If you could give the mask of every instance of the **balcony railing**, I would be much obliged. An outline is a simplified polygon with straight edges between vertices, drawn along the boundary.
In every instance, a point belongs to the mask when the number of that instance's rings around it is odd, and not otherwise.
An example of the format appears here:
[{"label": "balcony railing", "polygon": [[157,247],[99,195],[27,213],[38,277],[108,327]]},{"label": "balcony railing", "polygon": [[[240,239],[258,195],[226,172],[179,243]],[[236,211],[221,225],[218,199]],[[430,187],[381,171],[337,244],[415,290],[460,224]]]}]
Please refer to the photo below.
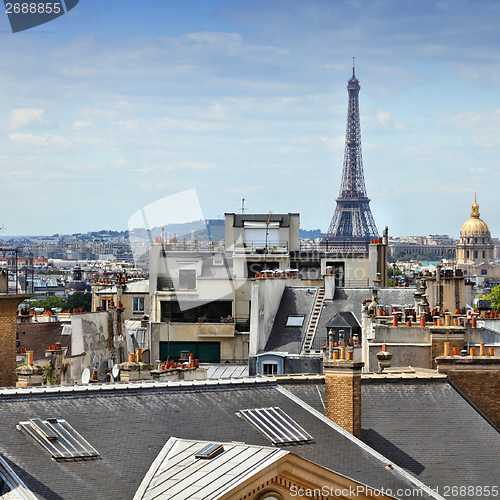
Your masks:
[{"label": "balcony railing", "polygon": [[253,241],[242,243],[236,242],[234,248],[234,254],[276,254],[287,255],[289,251],[288,243],[287,241],[281,242],[277,242],[267,243],[267,245],[265,241]]},{"label": "balcony railing", "polygon": [[225,251],[225,241],[213,241],[183,240],[178,242],[172,243],[165,243],[164,246],[165,251],[188,251],[193,252],[200,251],[221,252]]}]

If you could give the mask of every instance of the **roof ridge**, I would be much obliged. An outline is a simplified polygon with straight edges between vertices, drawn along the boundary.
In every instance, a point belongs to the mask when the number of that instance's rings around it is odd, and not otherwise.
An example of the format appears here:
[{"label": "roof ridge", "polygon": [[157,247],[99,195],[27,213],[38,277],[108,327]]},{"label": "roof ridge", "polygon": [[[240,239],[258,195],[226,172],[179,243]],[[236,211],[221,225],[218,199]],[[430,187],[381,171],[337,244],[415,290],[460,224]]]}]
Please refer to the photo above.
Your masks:
[{"label": "roof ridge", "polygon": [[55,396],[76,396],[97,393],[103,395],[126,394],[140,390],[151,391],[166,390],[176,391],[189,390],[216,390],[246,387],[270,386],[277,383],[277,379],[273,377],[251,377],[239,379],[211,379],[189,380],[163,381],[148,380],[138,381],[90,384],[60,385],[55,386],[49,385],[44,386],[10,387],[0,388],[0,399],[15,399],[21,397],[28,397],[32,399],[37,396],[46,397]]}]

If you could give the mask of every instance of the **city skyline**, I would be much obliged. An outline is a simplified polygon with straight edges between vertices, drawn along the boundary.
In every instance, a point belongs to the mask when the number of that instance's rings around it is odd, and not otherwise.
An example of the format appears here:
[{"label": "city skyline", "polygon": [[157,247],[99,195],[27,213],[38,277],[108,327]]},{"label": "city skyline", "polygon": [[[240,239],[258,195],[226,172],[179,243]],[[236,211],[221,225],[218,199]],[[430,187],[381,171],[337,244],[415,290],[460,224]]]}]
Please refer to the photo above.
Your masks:
[{"label": "city skyline", "polygon": [[107,229],[124,231],[132,214],[164,197],[195,188],[205,220],[223,217],[224,212],[240,212],[243,197],[247,213],[300,212],[302,229],[327,231],[341,183],[347,108],[347,81],[352,73],[352,57],[356,56],[356,75],[360,82],[361,133],[367,196],[380,234],[387,224],[391,236],[446,234],[457,239],[461,226],[469,217],[475,189],[481,217],[489,226],[492,236],[500,237],[500,224],[495,217],[500,137],[498,30],[500,7],[495,1],[394,2],[390,1],[250,1],[200,0],[187,3],[152,0],[145,3],[87,0],[61,18],[22,33],[11,34],[5,12],[0,18],[0,43],[5,57],[0,86],[0,173],[4,190],[0,199],[0,227],[5,226],[2,236],[82,233]]}]

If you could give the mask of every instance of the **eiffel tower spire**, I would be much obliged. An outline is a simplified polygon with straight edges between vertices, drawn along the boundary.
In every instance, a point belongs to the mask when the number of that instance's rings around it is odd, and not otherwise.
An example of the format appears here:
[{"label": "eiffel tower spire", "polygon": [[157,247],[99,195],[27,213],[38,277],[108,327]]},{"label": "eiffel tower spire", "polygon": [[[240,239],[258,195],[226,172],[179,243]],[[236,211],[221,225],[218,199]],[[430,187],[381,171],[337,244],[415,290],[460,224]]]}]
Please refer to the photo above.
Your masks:
[{"label": "eiffel tower spire", "polygon": [[353,73],[347,85],[349,99],[348,103],[347,124],[342,178],[340,190],[334,214],[325,238],[326,241],[342,246],[367,245],[371,239],[378,239],[378,232],[369,205],[370,200],[367,196],[364,178],[361,144],[361,136],[359,112],[359,95],[360,87],[359,82],[355,75],[354,62],[353,57]]}]

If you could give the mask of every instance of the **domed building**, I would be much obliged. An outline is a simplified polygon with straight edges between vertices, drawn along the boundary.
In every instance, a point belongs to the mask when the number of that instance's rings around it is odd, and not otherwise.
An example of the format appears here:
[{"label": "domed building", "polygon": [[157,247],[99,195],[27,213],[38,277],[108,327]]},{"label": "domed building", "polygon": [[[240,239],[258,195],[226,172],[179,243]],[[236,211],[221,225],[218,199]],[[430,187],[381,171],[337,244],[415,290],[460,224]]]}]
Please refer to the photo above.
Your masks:
[{"label": "domed building", "polygon": [[484,270],[477,274],[487,274],[488,263],[494,259],[494,246],[488,226],[480,217],[479,211],[479,207],[474,194],[474,202],[472,205],[471,218],[464,223],[461,230],[459,242],[457,244],[457,264],[464,266],[476,266],[480,264],[485,264]]}]

